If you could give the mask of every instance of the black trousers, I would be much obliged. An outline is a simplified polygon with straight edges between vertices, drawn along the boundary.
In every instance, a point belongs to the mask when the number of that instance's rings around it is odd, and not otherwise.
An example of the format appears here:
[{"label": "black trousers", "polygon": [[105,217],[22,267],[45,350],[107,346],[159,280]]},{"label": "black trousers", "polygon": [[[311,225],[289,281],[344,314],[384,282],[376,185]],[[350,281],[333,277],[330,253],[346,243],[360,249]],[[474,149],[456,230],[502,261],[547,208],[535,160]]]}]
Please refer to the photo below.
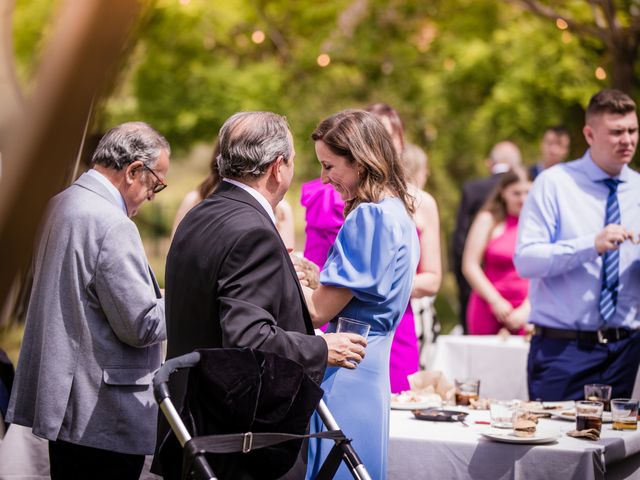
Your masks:
[{"label": "black trousers", "polygon": [[84,446],[58,440],[49,442],[50,471],[52,480],[79,480],[89,479],[100,480],[104,479],[133,480],[138,480],[144,465],[145,456],[121,453]]}]

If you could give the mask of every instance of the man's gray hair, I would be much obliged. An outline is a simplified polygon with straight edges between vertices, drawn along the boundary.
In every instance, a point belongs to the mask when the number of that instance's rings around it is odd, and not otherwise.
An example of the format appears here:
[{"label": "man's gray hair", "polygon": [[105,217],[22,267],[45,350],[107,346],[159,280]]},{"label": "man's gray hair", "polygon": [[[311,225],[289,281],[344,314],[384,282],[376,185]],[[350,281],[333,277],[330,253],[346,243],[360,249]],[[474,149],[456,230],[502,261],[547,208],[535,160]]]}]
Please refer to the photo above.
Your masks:
[{"label": "man's gray hair", "polygon": [[261,176],[278,157],[282,156],[286,164],[292,156],[292,146],[289,137],[289,127],[285,117],[269,112],[241,112],[233,115],[225,122],[219,133],[220,153],[216,159],[221,177],[236,179],[244,179]]},{"label": "man's gray hair", "polygon": [[108,131],[101,139],[92,157],[91,163],[100,165],[110,169],[121,170],[129,164],[139,160],[149,167],[153,167],[164,150],[170,155],[170,146],[166,139],[158,132],[149,125],[143,122],[129,122],[117,126]]}]

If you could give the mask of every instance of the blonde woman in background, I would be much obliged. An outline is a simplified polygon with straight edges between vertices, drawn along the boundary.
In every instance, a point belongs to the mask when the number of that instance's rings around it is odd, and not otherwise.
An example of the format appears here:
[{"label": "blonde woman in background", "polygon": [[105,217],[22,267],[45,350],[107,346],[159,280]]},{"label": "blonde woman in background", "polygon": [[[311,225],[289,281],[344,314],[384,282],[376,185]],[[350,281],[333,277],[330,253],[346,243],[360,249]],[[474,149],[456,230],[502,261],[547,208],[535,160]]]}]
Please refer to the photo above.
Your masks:
[{"label": "blonde woman in background", "polygon": [[[436,294],[440,287],[441,279],[441,270],[439,217],[436,203],[431,195],[423,191],[427,176],[427,156],[418,147],[410,146],[407,158],[404,152],[409,145],[405,144],[403,123],[397,111],[387,103],[377,103],[368,106],[365,110],[375,115],[381,122],[391,137],[394,148],[401,159],[405,173],[409,195],[414,198],[415,211],[411,214],[419,235],[420,259],[413,285],[412,298],[419,298]],[[392,393],[398,393],[410,388],[407,376],[419,371],[419,348],[416,334],[414,313],[410,303],[400,321],[395,333],[390,355],[390,384]]]},{"label": "blonde woman in background", "polygon": [[[437,203],[431,194],[424,191],[428,176],[428,159],[426,153],[418,146],[411,144],[406,144],[402,155],[402,159],[406,175],[409,194],[415,198],[415,212],[412,217],[416,225],[420,243],[420,260],[414,280],[411,298],[431,297],[436,295],[440,287],[442,276],[440,234],[440,221]],[[408,308],[396,331],[390,358],[391,391],[397,393],[410,388],[407,377],[419,370],[419,358],[420,354],[413,309]]]}]

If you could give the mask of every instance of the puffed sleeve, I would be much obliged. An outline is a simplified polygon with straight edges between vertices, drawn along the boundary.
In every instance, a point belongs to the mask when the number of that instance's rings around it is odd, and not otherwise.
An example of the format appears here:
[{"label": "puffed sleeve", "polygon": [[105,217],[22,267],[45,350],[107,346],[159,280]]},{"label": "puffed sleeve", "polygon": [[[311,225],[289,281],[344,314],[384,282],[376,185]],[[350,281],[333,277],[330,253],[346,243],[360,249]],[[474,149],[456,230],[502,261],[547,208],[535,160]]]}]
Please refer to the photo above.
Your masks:
[{"label": "puffed sleeve", "polygon": [[348,215],[343,226],[339,232],[321,273],[320,280],[323,285],[348,288],[358,300],[369,302],[379,302],[387,298],[393,284],[395,268],[401,249],[400,243],[402,238],[401,227],[376,204],[367,203],[360,205]]}]

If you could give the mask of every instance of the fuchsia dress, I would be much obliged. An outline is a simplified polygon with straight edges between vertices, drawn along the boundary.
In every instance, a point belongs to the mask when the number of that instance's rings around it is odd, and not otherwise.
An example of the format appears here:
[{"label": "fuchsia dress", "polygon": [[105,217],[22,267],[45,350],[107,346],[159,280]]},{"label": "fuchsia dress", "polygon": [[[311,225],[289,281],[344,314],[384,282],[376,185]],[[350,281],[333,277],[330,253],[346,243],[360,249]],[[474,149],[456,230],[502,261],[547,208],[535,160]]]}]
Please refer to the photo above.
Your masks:
[{"label": "fuchsia dress", "polygon": [[301,203],[306,209],[305,217],[306,223],[305,230],[306,236],[304,252],[304,257],[313,262],[322,269],[327,258],[329,250],[333,244],[338,233],[344,221],[344,204],[339,193],[335,191],[331,184],[323,184],[319,178],[301,185]]},{"label": "fuchsia dress", "polygon": [[[485,251],[484,262],[484,273],[498,291],[514,308],[520,306],[528,296],[528,280],[518,276],[513,261],[517,239],[518,217],[506,216],[504,232],[497,237],[490,240]],[[495,317],[489,304],[473,290],[467,307],[467,321],[469,333],[475,335],[489,335],[496,334],[503,326]],[[514,333],[524,334],[523,330]]]},{"label": "fuchsia dress", "polygon": [[[302,184],[301,190],[301,203],[306,209],[305,217],[306,223],[305,231],[306,236],[304,256],[312,261],[322,270],[328,254],[344,221],[344,204],[339,193],[329,184],[323,184],[320,178]],[[397,327],[393,340],[390,356],[390,378],[391,392],[396,393],[409,389],[407,376],[419,370],[419,351],[412,308],[410,302]]]}]

